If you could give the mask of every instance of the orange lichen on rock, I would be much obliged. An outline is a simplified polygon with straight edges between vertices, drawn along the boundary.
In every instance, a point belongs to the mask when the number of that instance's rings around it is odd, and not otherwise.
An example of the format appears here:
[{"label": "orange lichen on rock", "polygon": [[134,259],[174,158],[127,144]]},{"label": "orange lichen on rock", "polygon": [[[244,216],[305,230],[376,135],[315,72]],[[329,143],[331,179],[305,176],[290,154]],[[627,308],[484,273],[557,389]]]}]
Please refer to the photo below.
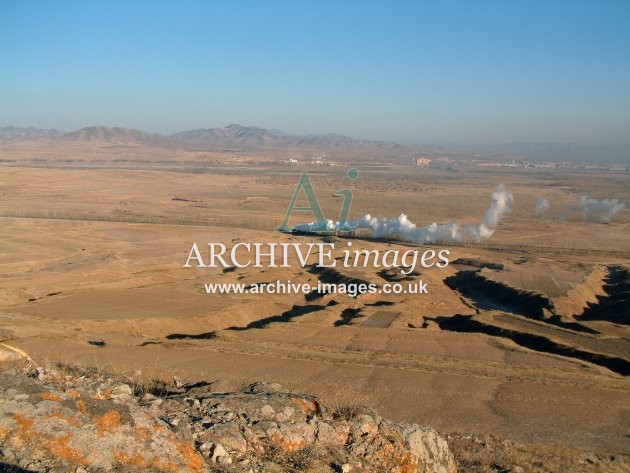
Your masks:
[{"label": "orange lichen on rock", "polygon": [[29,429],[33,426],[34,422],[33,420],[28,419],[22,415],[20,414],[14,414],[12,417],[15,422],[23,429]]},{"label": "orange lichen on rock", "polygon": [[63,436],[47,440],[46,445],[53,455],[59,458],[79,463],[85,466],[91,465],[90,459],[85,458],[77,451],[69,446],[68,443],[71,438],[70,434]]},{"label": "orange lichen on rock", "polygon": [[287,440],[280,435],[271,435],[271,440],[275,445],[288,452],[296,451],[305,446],[305,441],[303,440],[297,441],[293,441]]},{"label": "orange lichen on rock", "polygon": [[40,393],[40,397],[44,400],[48,400],[57,402],[61,402],[65,400],[61,397],[56,395],[48,392]]},{"label": "orange lichen on rock", "polygon": [[307,413],[313,413],[317,411],[317,406],[315,402],[298,397],[292,397],[291,402],[304,412]]},{"label": "orange lichen on rock", "polygon": [[[31,429],[36,422],[27,418],[20,414],[15,414],[11,417],[17,423],[21,430],[18,434],[21,439],[26,442],[33,442],[36,438],[40,438],[45,448],[49,450],[53,455],[59,458],[79,463],[85,466],[89,466],[91,462],[74,449],[68,445],[72,435],[61,436],[52,438],[47,438],[40,433]],[[53,413],[48,417],[58,417],[68,421],[61,413]]]},{"label": "orange lichen on rock", "polygon": [[[27,376],[0,374],[0,446],[8,444],[15,453],[16,462],[73,471],[81,466],[102,471],[180,473],[200,473],[217,468],[233,468],[241,465],[243,459],[255,459],[262,471],[270,471],[271,467],[308,462],[309,471],[330,470],[331,459],[347,462],[353,471],[407,473],[425,471],[454,473],[456,465],[446,442],[431,429],[413,424],[395,424],[375,414],[355,413],[351,416],[333,416],[314,396],[294,394],[282,391],[264,392],[221,393],[193,391],[185,396],[170,396],[150,405],[129,395],[129,388],[116,387],[111,400],[93,400],[97,395],[102,398],[110,395],[100,383],[99,389],[80,387],[73,392],[57,390]],[[2,399],[1,392],[13,389],[8,400]]]},{"label": "orange lichen on rock", "polygon": [[149,429],[143,426],[139,425],[138,424],[135,428],[136,434],[138,439],[142,441],[148,441],[151,437]]},{"label": "orange lichen on rock", "polygon": [[153,457],[149,463],[149,464],[152,469],[167,472],[175,472],[180,473],[180,469],[175,464],[164,459],[161,459],[157,457]]},{"label": "orange lichen on rock", "polygon": [[397,473],[416,473],[418,470],[418,459],[413,453],[409,452],[405,452],[401,455],[396,455],[395,460],[399,467],[396,470]]},{"label": "orange lichen on rock", "polygon": [[143,469],[147,467],[147,460],[143,457],[139,455],[135,455],[133,456],[128,454],[124,452],[114,454],[114,459],[122,465],[126,466],[131,465]]},{"label": "orange lichen on rock", "polygon": [[120,415],[117,411],[113,410],[108,410],[104,415],[98,416],[93,417],[93,421],[97,428],[99,433],[103,433],[107,431],[110,431],[120,426]]},{"label": "orange lichen on rock", "polygon": [[177,441],[176,444],[177,449],[180,453],[185,461],[189,469],[195,472],[202,472],[204,464],[203,460],[199,454],[187,443],[181,441]]},{"label": "orange lichen on rock", "polygon": [[[182,456],[186,462],[189,469],[193,471],[202,471],[203,467],[203,461],[202,459],[189,444],[180,440],[171,432],[167,432],[167,438],[174,443],[177,449]],[[158,430],[161,428],[157,425],[156,430]]]},{"label": "orange lichen on rock", "polygon": [[159,458],[154,457],[149,460],[141,455],[131,455],[124,452],[114,454],[114,457],[119,464],[123,466],[133,466],[140,469],[148,469],[169,472],[178,472],[178,469],[175,464]]},{"label": "orange lichen on rock", "polygon": [[107,389],[104,394],[97,393],[99,394],[94,395],[94,399],[97,400],[105,400],[110,398],[112,394],[112,391],[109,389]]},{"label": "orange lichen on rock", "polygon": [[75,405],[77,409],[81,412],[85,412],[87,411],[87,407],[84,401],[78,399],[76,400],[75,401]]}]

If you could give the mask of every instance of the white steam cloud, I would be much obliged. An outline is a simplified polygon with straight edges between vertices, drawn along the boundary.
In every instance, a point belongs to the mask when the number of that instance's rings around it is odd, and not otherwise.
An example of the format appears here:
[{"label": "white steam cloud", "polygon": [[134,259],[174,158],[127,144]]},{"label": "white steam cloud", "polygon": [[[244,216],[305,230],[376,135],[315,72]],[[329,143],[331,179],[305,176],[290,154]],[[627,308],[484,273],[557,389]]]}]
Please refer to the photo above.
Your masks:
[{"label": "white steam cloud", "polygon": [[536,216],[540,217],[544,217],[549,209],[550,209],[550,205],[549,200],[543,197],[541,197],[536,201],[534,211]]},{"label": "white steam cloud", "polygon": [[479,225],[472,225],[460,226],[456,221],[446,224],[433,223],[427,226],[418,227],[403,214],[396,218],[376,218],[368,214],[356,220],[346,222],[340,226],[340,223],[329,220],[325,222],[315,222],[298,225],[294,229],[305,232],[326,231],[334,231],[363,228],[371,230],[373,238],[379,238],[397,236],[406,241],[417,243],[452,242],[473,241],[478,242],[490,238],[496,230],[501,219],[511,212],[511,207],[514,200],[512,194],[507,191],[503,185],[499,185],[492,194],[491,203]]},{"label": "white steam cloud", "polygon": [[607,199],[597,200],[585,195],[582,195],[579,200],[579,206],[582,211],[584,219],[591,220],[607,223],[613,218],[616,213],[625,207],[625,203],[615,199]]}]

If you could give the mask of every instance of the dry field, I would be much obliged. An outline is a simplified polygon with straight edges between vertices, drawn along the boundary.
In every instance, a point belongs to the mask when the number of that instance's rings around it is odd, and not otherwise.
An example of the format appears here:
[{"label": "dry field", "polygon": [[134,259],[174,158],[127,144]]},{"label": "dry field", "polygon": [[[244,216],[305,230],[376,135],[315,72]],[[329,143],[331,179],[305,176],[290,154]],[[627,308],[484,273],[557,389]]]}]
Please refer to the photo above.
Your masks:
[{"label": "dry field", "polygon": [[[630,201],[630,174],[535,171],[431,171],[408,167],[363,167],[354,183],[345,178],[346,168],[311,168],[311,179],[327,218],[339,218],[340,198],[333,195],[338,189],[354,189],[352,216],[372,215],[393,217],[405,212],[417,224],[481,221],[494,186],[502,182],[515,197],[514,209],[490,240],[482,244],[434,245],[451,251],[449,267],[420,269],[409,278],[427,283],[429,294],[307,295],[205,294],[203,283],[240,282],[251,284],[274,281],[315,282],[319,275],[311,259],[304,269],[294,260],[291,268],[236,268],[232,270],[182,268],[192,243],[222,242],[229,246],[239,242],[320,242],[320,237],[279,234],[272,229],[281,222],[302,168],[279,168],[260,163],[244,166],[183,165],[192,156],[158,170],[146,157],[130,169],[111,165],[32,167],[6,163],[0,169],[0,339],[37,357],[98,367],[213,381],[220,390],[264,380],[340,402],[368,404],[392,419],[431,425],[438,430],[498,434],[523,442],[538,442],[629,454],[627,438],[630,422],[630,341],[628,292],[630,260],[630,210],[621,210],[609,224],[584,221],[575,204],[580,194]],[[340,268],[326,274],[331,281],[356,280],[383,284],[400,275],[375,268]],[[354,246],[369,249],[410,249],[412,244],[359,240]],[[536,218],[533,209],[537,197],[546,196],[552,205],[547,218]],[[338,249],[347,241],[334,237]]]}]

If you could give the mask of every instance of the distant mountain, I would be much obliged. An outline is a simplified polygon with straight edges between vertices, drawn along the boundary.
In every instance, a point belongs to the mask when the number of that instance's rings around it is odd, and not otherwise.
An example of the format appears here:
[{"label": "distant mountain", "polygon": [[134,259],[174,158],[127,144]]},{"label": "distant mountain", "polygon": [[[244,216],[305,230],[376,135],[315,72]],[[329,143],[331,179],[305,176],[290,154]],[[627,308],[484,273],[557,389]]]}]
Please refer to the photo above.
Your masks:
[{"label": "distant mountain", "polygon": [[222,128],[199,129],[186,131],[174,134],[169,137],[176,140],[184,145],[216,149],[225,148],[253,149],[260,148],[277,148],[284,147],[290,144],[291,140],[290,136],[276,130],[273,131],[251,126],[244,126],[232,124],[226,127]]},{"label": "distant mountain", "polygon": [[55,130],[40,130],[33,128],[28,129],[9,127],[0,129],[0,140],[23,140],[43,137],[61,141],[121,144],[143,144],[143,145],[218,151],[229,149],[235,149],[251,151],[299,149],[309,150],[313,152],[324,152],[331,151],[351,153],[360,152],[367,154],[392,153],[400,152],[409,153],[411,148],[392,143],[357,139],[342,135],[334,134],[300,136],[288,134],[278,130],[269,130],[253,126],[242,126],[235,123],[222,128],[197,129],[185,131],[169,135],[151,134],[138,130],[119,127],[91,126],[69,133],[62,133]]},{"label": "distant mountain", "polygon": [[305,148],[324,151],[329,150],[371,150],[408,151],[410,148],[393,143],[359,139],[337,134],[313,135],[302,136],[292,135],[276,130],[269,130],[251,126],[242,126],[235,123],[223,128],[200,129],[181,132],[170,136],[185,144],[215,149],[235,148],[240,149],[280,149]]},{"label": "distant mountain", "polygon": [[0,127],[0,140],[16,140],[23,139],[46,138],[51,138],[63,135],[63,133],[55,129],[40,129],[32,127],[24,128],[10,126],[5,127]]},{"label": "distant mountain", "polygon": [[64,134],[61,138],[65,140],[73,141],[92,142],[105,142],[119,144],[129,144],[133,143],[146,144],[160,144],[165,141],[164,137],[158,134],[151,134],[134,129],[117,127],[93,126],[80,129],[71,133]]},{"label": "distant mountain", "polygon": [[322,135],[310,135],[302,137],[297,137],[296,145],[299,147],[308,147],[328,149],[349,148],[355,148],[377,150],[404,151],[410,151],[409,147],[390,142],[356,139],[344,135],[334,134],[326,134]]},{"label": "distant mountain", "polygon": [[9,127],[1,129],[0,140],[25,140],[42,137],[61,142],[103,143],[127,145],[136,144],[161,147],[215,151],[220,151],[228,149],[254,152],[276,150],[302,150],[309,153],[320,153],[335,152],[337,156],[403,157],[407,160],[413,153],[413,149],[393,143],[359,139],[337,134],[311,135],[303,136],[291,135],[278,130],[270,130],[257,127],[232,124],[225,127],[189,130],[169,135],[151,134],[138,130],[119,127],[91,126],[69,133],[63,133],[53,130],[24,129]]},{"label": "distant mountain", "polygon": [[448,142],[435,142],[412,145],[403,145],[391,142],[359,139],[333,133],[329,134],[298,136],[275,130],[232,124],[225,127],[189,130],[169,135],[151,134],[139,130],[119,127],[91,126],[67,134],[53,129],[22,128],[9,126],[0,128],[0,141],[50,140],[56,142],[106,143],[124,145],[139,145],[168,148],[210,151],[239,150],[252,152],[282,150],[307,154],[332,153],[338,158],[358,159],[367,158],[373,160],[390,159],[408,162],[412,157],[424,154],[430,157],[448,156],[462,158],[494,159],[500,161],[519,159],[539,161],[614,162],[630,163],[630,144],[585,145],[577,143],[550,142],[546,143],[525,142],[476,144]]}]

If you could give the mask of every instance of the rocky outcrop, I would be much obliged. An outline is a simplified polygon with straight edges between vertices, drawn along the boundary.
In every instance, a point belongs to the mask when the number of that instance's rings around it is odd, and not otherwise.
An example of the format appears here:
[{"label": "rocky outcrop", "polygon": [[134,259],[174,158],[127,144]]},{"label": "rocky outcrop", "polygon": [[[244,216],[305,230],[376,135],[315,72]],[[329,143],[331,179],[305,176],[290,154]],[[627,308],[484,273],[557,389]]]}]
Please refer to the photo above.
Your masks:
[{"label": "rocky outcrop", "polygon": [[168,426],[154,414],[135,403],[131,389],[127,384],[116,385],[109,389],[87,390],[83,388],[53,389],[27,376],[3,372],[0,376],[0,448],[5,463],[18,465],[31,471],[107,471],[116,469],[127,471],[167,471],[198,472],[204,470],[204,461],[192,444],[177,437]]},{"label": "rocky outcrop", "polygon": [[258,472],[313,471],[322,472],[420,472],[451,473],[456,471],[455,462],[446,442],[431,429],[413,424],[398,424],[384,419],[370,409],[353,406],[329,412],[315,397],[287,392],[275,384],[257,383],[238,393],[216,393],[206,383],[153,386],[140,392],[137,387],[104,379],[36,370],[27,372],[14,369],[0,374],[0,465],[15,465],[27,471],[150,471],[199,472],[203,471]]}]

